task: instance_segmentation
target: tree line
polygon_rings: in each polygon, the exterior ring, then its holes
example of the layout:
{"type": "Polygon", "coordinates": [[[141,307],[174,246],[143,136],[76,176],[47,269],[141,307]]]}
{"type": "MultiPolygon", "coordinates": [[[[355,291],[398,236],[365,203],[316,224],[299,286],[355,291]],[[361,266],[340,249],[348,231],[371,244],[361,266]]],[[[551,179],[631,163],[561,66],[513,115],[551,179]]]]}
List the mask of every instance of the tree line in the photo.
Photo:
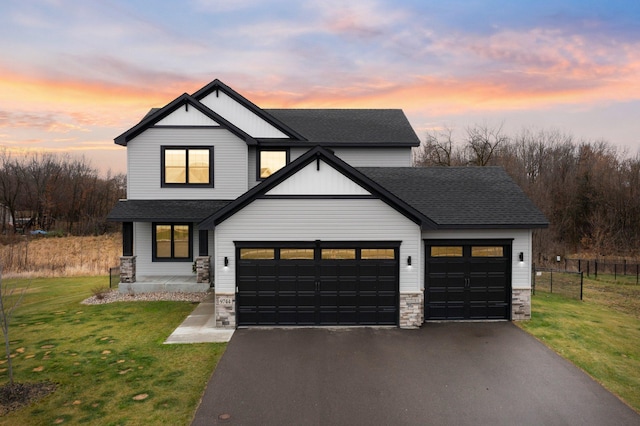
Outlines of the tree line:
{"type": "Polygon", "coordinates": [[[126,178],[124,174],[113,175],[109,172],[106,177],[101,177],[99,172],[86,159],[48,153],[31,153],[27,155],[15,155],[5,150],[0,152],[0,217],[3,234],[33,230],[55,231],[66,234],[81,235],[95,235],[102,234],[115,226],[106,221],[106,216],[119,198],[126,198],[126,178]]]}
{"type": "Polygon", "coordinates": [[[476,125],[466,128],[459,137],[449,128],[428,132],[425,141],[414,152],[414,163],[418,166],[502,166],[549,219],[550,225],[548,229],[534,232],[534,249],[540,253],[559,254],[586,252],[596,255],[638,256],[640,249],[640,155],[630,156],[606,141],[581,140],[558,130],[542,130],[523,129],[515,134],[506,134],[501,126],[476,125]]]}

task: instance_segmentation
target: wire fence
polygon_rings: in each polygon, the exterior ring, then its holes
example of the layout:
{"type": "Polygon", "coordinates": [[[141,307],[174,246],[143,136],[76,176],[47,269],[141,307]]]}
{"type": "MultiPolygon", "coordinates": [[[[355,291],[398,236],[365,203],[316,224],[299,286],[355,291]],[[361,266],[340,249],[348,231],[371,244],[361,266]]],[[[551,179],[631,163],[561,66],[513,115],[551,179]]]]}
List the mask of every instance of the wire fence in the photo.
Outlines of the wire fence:
{"type": "Polygon", "coordinates": [[[532,283],[533,295],[537,292],[544,292],[558,294],[580,300],[583,298],[583,289],[584,277],[583,272],[572,271],[549,268],[544,268],[533,265],[532,273],[533,273],[532,283]]]}
{"type": "Polygon", "coordinates": [[[578,272],[582,272],[589,278],[598,278],[599,276],[619,282],[627,284],[633,284],[640,285],[640,263],[631,262],[624,259],[620,261],[596,259],[566,258],[562,259],[556,258],[552,261],[543,262],[545,266],[559,270],[563,269],[567,271],[578,272]]]}

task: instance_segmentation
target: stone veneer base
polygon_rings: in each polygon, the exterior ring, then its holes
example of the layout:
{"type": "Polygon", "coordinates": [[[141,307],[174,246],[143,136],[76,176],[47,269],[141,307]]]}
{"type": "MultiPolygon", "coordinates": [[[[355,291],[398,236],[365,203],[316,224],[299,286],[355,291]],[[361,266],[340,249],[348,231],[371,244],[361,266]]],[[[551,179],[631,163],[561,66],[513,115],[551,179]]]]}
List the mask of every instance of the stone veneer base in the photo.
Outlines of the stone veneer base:
{"type": "Polygon", "coordinates": [[[216,327],[225,328],[236,328],[235,296],[232,292],[231,294],[215,293],[215,311],[216,327]]]}
{"type": "Polygon", "coordinates": [[[511,305],[512,311],[512,320],[516,321],[523,320],[531,320],[531,289],[512,289],[512,301],[511,305]]]}
{"type": "Polygon", "coordinates": [[[400,319],[399,324],[400,328],[418,328],[424,323],[424,295],[421,291],[420,293],[400,294],[399,297],[399,309],[400,319]]]}

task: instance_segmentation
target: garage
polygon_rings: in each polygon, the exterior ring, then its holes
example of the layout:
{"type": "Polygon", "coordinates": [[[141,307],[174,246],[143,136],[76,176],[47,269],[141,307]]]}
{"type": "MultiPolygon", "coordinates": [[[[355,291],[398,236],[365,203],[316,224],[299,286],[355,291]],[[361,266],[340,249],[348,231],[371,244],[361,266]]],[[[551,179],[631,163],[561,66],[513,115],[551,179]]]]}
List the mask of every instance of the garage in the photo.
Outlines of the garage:
{"type": "Polygon", "coordinates": [[[360,325],[398,325],[399,264],[398,260],[399,242],[378,242],[360,243],[314,242],[271,243],[267,242],[236,243],[236,275],[237,291],[236,296],[237,322],[238,326],[275,326],[360,325]]]}
{"type": "Polygon", "coordinates": [[[425,275],[425,320],[463,320],[510,319],[511,283],[511,241],[501,240],[479,240],[475,241],[463,240],[426,240],[425,244],[426,250],[425,275]]]}

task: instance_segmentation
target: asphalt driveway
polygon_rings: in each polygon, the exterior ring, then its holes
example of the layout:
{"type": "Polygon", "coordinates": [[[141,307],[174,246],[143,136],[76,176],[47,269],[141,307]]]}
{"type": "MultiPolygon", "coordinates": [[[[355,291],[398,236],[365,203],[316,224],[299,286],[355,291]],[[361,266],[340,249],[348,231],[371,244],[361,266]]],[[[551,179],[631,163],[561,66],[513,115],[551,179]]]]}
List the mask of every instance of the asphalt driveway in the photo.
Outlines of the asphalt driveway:
{"type": "Polygon", "coordinates": [[[326,329],[237,329],[210,381],[192,425],[230,424],[245,425],[604,425],[640,425],[640,416],[574,366],[509,322],[491,323],[431,323],[418,330],[367,328],[326,329]]]}

